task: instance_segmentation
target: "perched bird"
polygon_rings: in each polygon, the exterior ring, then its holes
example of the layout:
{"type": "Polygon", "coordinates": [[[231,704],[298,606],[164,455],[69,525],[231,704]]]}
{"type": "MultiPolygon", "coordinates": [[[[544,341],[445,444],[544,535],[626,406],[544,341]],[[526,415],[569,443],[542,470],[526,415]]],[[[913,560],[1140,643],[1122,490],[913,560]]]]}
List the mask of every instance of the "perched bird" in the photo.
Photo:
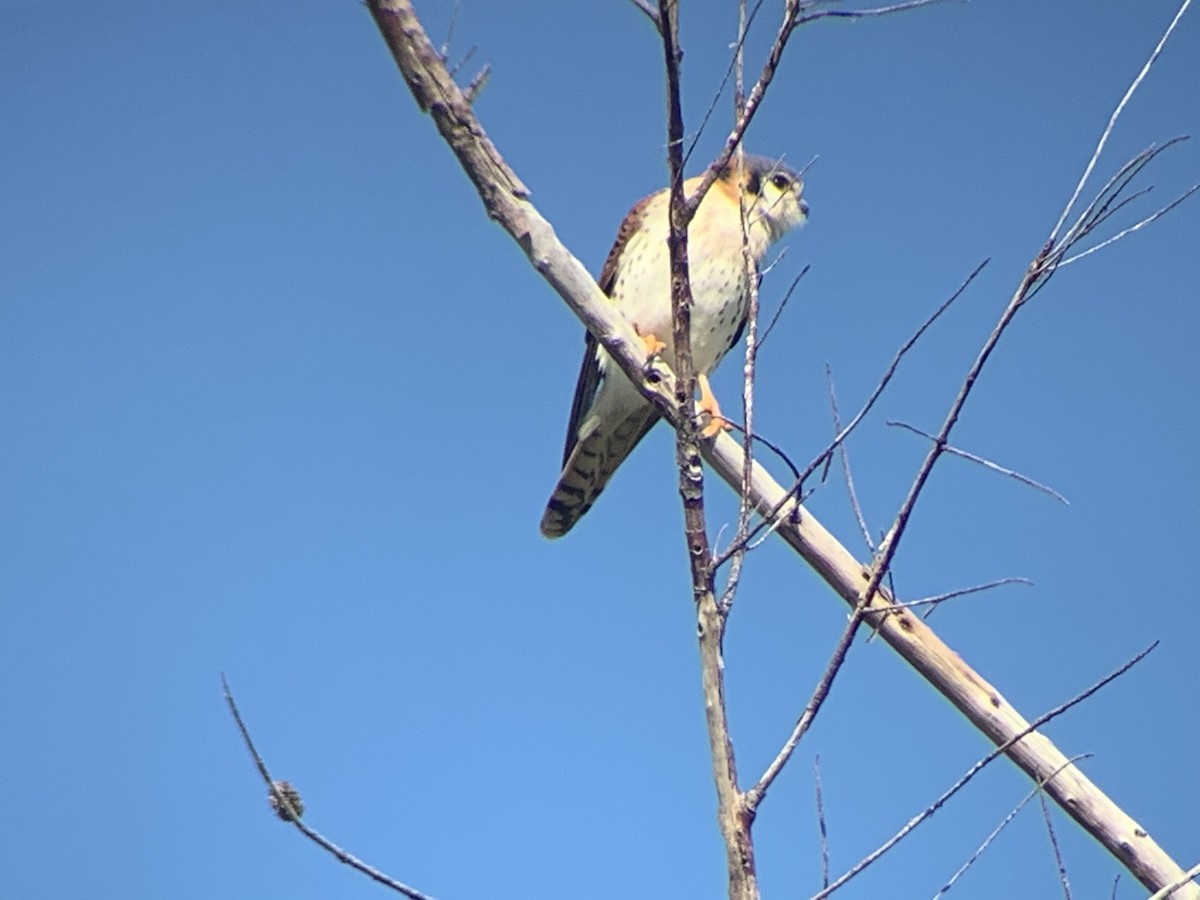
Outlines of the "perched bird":
{"type": "MultiPolygon", "coordinates": [[[[706,377],[741,336],[747,313],[748,283],[743,255],[743,234],[738,193],[744,189],[748,223],[748,248],[757,267],[770,244],[806,220],[808,211],[799,174],[776,160],[746,154],[742,173],[734,160],[721,173],[701,203],[688,229],[689,274],[693,300],[691,319],[691,350],[701,392],[700,408],[713,416],[704,432],[710,437],[724,425],[706,377]]],[[[550,538],[565,535],[593,504],[617,468],[660,417],[589,332],[568,425],[562,472],[541,520],[541,533],[550,538]]],[[[669,191],[665,189],[638,202],[624,218],[597,283],[635,327],[651,354],[659,353],[674,368],[668,238],[669,191]]],[[[687,179],[684,191],[693,192],[702,178],[687,179]]]]}

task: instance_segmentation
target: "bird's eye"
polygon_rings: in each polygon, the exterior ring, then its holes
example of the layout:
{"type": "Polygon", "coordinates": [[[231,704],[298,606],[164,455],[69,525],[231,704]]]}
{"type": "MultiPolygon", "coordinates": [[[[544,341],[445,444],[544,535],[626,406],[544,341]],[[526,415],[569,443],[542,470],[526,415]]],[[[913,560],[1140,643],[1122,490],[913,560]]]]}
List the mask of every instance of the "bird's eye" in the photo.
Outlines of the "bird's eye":
{"type": "Polygon", "coordinates": [[[781,173],[773,176],[771,180],[774,186],[781,191],[788,189],[790,187],[791,181],[787,175],[781,173]]]}

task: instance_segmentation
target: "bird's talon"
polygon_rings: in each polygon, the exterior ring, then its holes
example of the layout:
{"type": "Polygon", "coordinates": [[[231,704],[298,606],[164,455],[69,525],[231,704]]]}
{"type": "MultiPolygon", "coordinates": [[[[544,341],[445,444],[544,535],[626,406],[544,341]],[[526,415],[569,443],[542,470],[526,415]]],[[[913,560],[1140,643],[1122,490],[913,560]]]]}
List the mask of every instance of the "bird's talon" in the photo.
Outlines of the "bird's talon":
{"type": "Polygon", "coordinates": [[[648,355],[652,358],[656,357],[665,349],[667,345],[652,334],[643,335],[639,334],[648,355]]]}
{"type": "Polygon", "coordinates": [[[718,415],[711,415],[710,419],[702,429],[700,433],[701,438],[706,439],[714,438],[718,434],[723,431],[728,431],[732,430],[732,424],[726,419],[718,415]]]}
{"type": "Polygon", "coordinates": [[[698,412],[707,413],[710,418],[701,431],[701,437],[707,439],[714,437],[723,430],[728,431],[732,430],[733,424],[722,415],[717,401],[706,376],[700,373],[697,378],[701,396],[697,404],[698,412]]]}

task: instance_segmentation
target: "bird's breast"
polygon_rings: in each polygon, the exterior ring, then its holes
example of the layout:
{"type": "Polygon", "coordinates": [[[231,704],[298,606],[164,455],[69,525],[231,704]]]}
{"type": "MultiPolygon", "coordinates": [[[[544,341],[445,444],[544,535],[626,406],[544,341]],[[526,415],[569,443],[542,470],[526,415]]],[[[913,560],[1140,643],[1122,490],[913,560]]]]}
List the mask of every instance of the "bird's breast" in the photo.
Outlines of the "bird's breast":
{"type": "MultiPolygon", "coordinates": [[[[742,255],[740,230],[730,240],[720,240],[693,227],[689,234],[689,272],[693,299],[691,336],[693,361],[697,372],[710,373],[729,348],[742,323],[746,307],[746,280],[742,255]]],[[[673,328],[671,306],[669,254],[664,236],[642,231],[630,237],[624,250],[613,286],[612,295],[614,302],[642,335],[653,335],[668,345],[663,355],[674,367],[673,328]]]]}

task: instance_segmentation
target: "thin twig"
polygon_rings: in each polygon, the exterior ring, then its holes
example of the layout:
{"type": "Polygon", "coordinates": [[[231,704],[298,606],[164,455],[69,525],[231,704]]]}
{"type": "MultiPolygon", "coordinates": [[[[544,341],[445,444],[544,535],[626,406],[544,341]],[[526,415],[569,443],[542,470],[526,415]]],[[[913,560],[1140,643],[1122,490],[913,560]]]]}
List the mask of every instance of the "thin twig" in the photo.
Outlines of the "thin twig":
{"type": "Polygon", "coordinates": [[[455,0],[452,6],[449,23],[448,23],[446,36],[439,51],[439,56],[443,63],[447,63],[449,51],[453,38],[461,5],[460,0],[455,0]]]}
{"type": "MultiPolygon", "coordinates": [[[[901,362],[925,333],[950,307],[961,296],[989,262],[985,258],[964,280],[956,289],[931,315],[927,317],[906,342],[899,348],[871,394],[848,424],[838,434],[809,464],[793,482],[793,486],[750,532],[747,539],[752,539],[765,528],[772,531],[778,527],[779,515],[792,500],[799,496],[807,479],[823,464],[830,459],[834,451],[862,422],[878,400],[897,372],[901,362]]],[[[736,543],[728,548],[718,557],[716,563],[719,567],[737,550],[736,543]]]]}
{"type": "Polygon", "coordinates": [[[1121,167],[1117,175],[1109,180],[1059,243],[1058,235],[1089,178],[1098,158],[1125,106],[1152,66],[1191,0],[1185,0],[1151,55],[1114,111],[1096,146],[1083,175],[1047,241],[1030,265],[992,332],[984,344],[966,376],[937,435],[931,439],[932,445],[920,467],[873,564],[874,569],[887,570],[906,529],[916,503],[936,464],[949,447],[949,438],[984,366],[1017,313],[1051,278],[1069,247],[1078,242],[1102,221],[1134,176],[1174,140],[1161,147],[1148,148],[1121,167]]]}
{"type": "MultiPolygon", "coordinates": [[[[968,859],[946,882],[932,900],[938,900],[946,894],[966,872],[981,856],[1007,826],[1017,815],[1035,796],[1044,797],[1043,786],[1045,779],[1036,785],[1008,814],[986,838],[968,859]]],[[[1090,754],[1081,754],[1071,759],[1050,776],[1051,779],[1064,768],[1090,756],[1090,754]]]]}
{"type": "Polygon", "coordinates": [[[1060,846],[1058,842],[1051,815],[1044,793],[1039,787],[1037,792],[1050,843],[1052,848],[1064,895],[1064,900],[1072,900],[1072,896],[1067,872],[1060,846]]]}
{"type": "MultiPolygon", "coordinates": [[[[898,832],[827,887],[813,896],[812,900],[820,900],[832,893],[877,860],[941,807],[972,780],[981,770],[1001,755],[1010,747],[1045,724],[1091,696],[1133,667],[1157,647],[1159,642],[1155,642],[1118,668],[1073,698],[1033,720],[1026,728],[976,762],[960,779],[923,811],[908,822],[898,832]]],[[[1043,787],[1051,782],[1065,766],[1061,766],[1038,786],[1043,787]]]]}
{"type": "MultiPolygon", "coordinates": [[[[735,541],[745,544],[743,539],[748,531],[752,512],[750,485],[753,472],[754,394],[758,345],[759,281],[756,264],[750,248],[748,210],[746,204],[746,192],[743,185],[739,185],[738,194],[741,247],[742,277],[746,286],[745,337],[742,391],[743,417],[744,421],[742,483],[739,493],[739,508],[735,541]]],[[[745,0],[739,0],[738,40],[733,62],[735,73],[734,116],[739,118],[744,103],[743,60],[743,46],[748,27],[748,20],[745,0]]],[[[728,577],[718,605],[724,616],[730,613],[740,580],[745,554],[744,550],[732,558],[728,577]]],[[[738,164],[739,178],[744,178],[744,151],[739,147],[738,164]]]]}
{"type": "Polygon", "coordinates": [[[473,104],[486,85],[491,75],[491,64],[485,64],[464,89],[463,93],[465,98],[468,103],[473,104]]]}
{"type": "MultiPolygon", "coordinates": [[[[759,339],[758,346],[760,350],[778,322],[799,282],[812,266],[806,264],[793,280],[785,293],[780,304],[759,339]]],[[[771,269],[769,265],[764,271],[764,275],[771,269]]],[[[784,255],[782,251],[780,256],[784,255]]]]}
{"type": "Polygon", "coordinates": [[[646,0],[630,0],[631,3],[648,17],[661,37],[662,35],[662,21],[657,8],[646,0]]]}
{"type": "MultiPolygon", "coordinates": [[[[722,150],[709,168],[700,184],[688,198],[689,220],[694,213],[703,197],[732,157],[762,101],[774,77],[789,39],[796,28],[803,24],[835,15],[834,11],[806,12],[816,5],[815,0],[786,0],[783,18],[761,73],[749,94],[741,114],[727,138],[722,150]]],[[[909,2],[859,11],[838,11],[836,15],[842,18],[860,18],[900,12],[935,3],[941,0],[911,0],[909,2]]]]}
{"type": "Polygon", "coordinates": [[[287,813],[287,818],[301,833],[337,858],[341,862],[368,876],[373,880],[413,900],[434,900],[430,896],[398,881],[364,862],[330,841],[304,823],[300,817],[301,813],[294,808],[291,801],[272,778],[261,756],[255,747],[235,701],[224,674],[221,674],[221,681],[225,699],[244,742],[275,803],[287,813]]]}
{"type": "Polygon", "coordinates": [[[1186,885],[1193,880],[1200,876],[1200,863],[1190,869],[1185,873],[1185,877],[1157,891],[1146,900],[1164,900],[1176,891],[1186,885]]]}
{"type": "Polygon", "coordinates": [[[1200,183],[1192,186],[1170,203],[1133,225],[1126,228],[1098,244],[1079,253],[1064,259],[1058,263],[1059,267],[1067,265],[1085,257],[1150,224],[1173,209],[1200,189],[1200,183]]]}
{"type": "MultiPolygon", "coordinates": [[[[1056,490],[1016,471],[1000,465],[990,460],[951,445],[945,445],[944,452],[969,460],[993,471],[997,472],[1043,492],[1053,497],[1066,505],[1070,505],[1069,500],[1056,490]]],[[[911,432],[932,441],[937,440],[934,436],[916,427],[904,422],[887,419],[886,424],[890,427],[897,427],[911,432]]]]}
{"type": "MultiPolygon", "coordinates": [[[[684,512],[684,531],[690,566],[692,594],[696,607],[702,683],[711,762],[717,797],[719,826],[725,846],[730,900],[756,900],[759,896],[751,824],[738,783],[735,755],[731,739],[724,687],[723,637],[727,618],[715,594],[714,569],[706,522],[704,486],[697,416],[685,415],[676,430],[676,457],[679,490],[684,512]]],[[[682,139],[684,134],[681,99],[678,0],[658,0],[668,97],[667,132],[667,155],[670,174],[668,251],[670,268],[672,327],[676,375],[676,403],[681,410],[691,410],[696,381],[691,348],[691,314],[693,301],[688,266],[688,224],[690,219],[682,182],[682,139]]]]}
{"type": "Polygon", "coordinates": [[[842,666],[866,612],[865,604],[860,603],[854,609],[809,700],[785,743],[753,788],[746,792],[747,806],[752,812],[757,809],[775,779],[779,776],[822,707],[842,666]]]}
{"type": "Polygon", "coordinates": [[[472,45],[466,52],[460,61],[452,66],[448,66],[448,71],[452,78],[457,76],[457,75],[475,55],[478,49],[477,45],[472,45]]]}
{"type": "Polygon", "coordinates": [[[818,754],[814,759],[814,775],[816,806],[817,810],[821,852],[822,887],[827,887],[829,883],[830,868],[829,863],[829,848],[826,821],[824,811],[822,784],[820,774],[820,758],[818,754]]]}
{"type": "MultiPolygon", "coordinates": [[[[845,442],[838,445],[838,451],[852,509],[866,545],[873,555],[876,548],[860,504],[855,487],[845,442]]],[[[841,432],[840,415],[831,367],[826,361],[825,372],[835,436],[841,432]]]]}
{"type": "Polygon", "coordinates": [[[886,612],[930,606],[935,608],[942,603],[948,600],[977,593],[1012,584],[1020,584],[1032,586],[1033,582],[1028,579],[1020,577],[1007,577],[978,585],[954,590],[913,601],[897,602],[875,608],[882,612],[886,612]]]}
{"type": "Polygon", "coordinates": [[[757,0],[752,10],[746,15],[744,2],[739,2],[739,35],[733,47],[734,52],[721,81],[714,93],[713,98],[687,148],[684,154],[684,163],[686,167],[707,125],[718,105],[730,78],[737,72],[737,92],[738,98],[735,102],[735,117],[740,115],[742,105],[741,64],[745,42],[752,24],[763,4],[764,0],[757,0]]]}
{"type": "MultiPolygon", "coordinates": [[[[799,478],[800,470],[793,462],[785,451],[775,443],[759,434],[755,434],[751,436],[754,441],[772,451],[790,471],[794,478],[799,478]]],[[[727,423],[731,426],[731,430],[736,431],[744,435],[748,433],[744,427],[738,422],[727,420],[727,423]]]]}
{"type": "Polygon", "coordinates": [[[1077,185],[1050,235],[1049,242],[1057,242],[1059,233],[1071,210],[1082,193],[1114,128],[1124,109],[1160,55],[1167,41],[1190,4],[1191,0],[1183,0],[1179,9],[1144,65],[1123,96],[1111,115],[1077,185]]]}

